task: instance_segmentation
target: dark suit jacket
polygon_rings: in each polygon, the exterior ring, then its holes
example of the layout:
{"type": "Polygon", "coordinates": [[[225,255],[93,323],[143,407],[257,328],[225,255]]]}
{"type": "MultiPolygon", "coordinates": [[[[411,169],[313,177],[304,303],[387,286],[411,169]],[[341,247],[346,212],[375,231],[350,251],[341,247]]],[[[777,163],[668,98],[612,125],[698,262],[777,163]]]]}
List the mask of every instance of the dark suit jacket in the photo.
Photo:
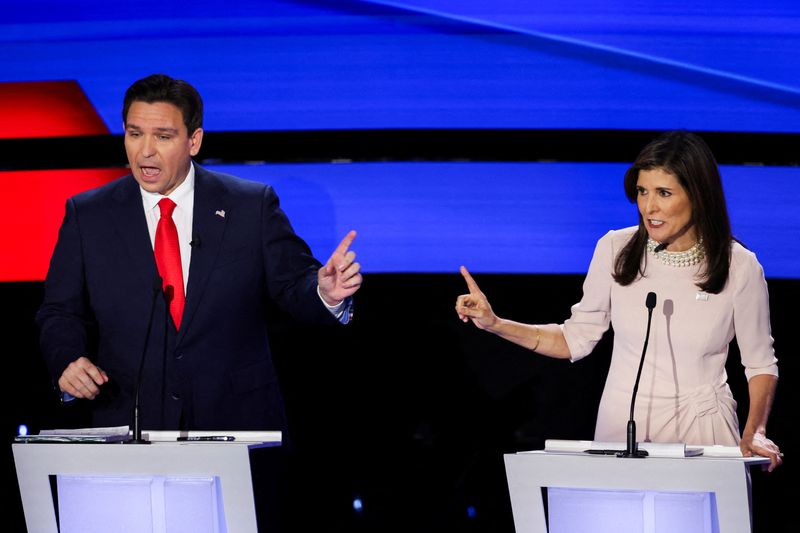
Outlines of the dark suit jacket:
{"type": "Polygon", "coordinates": [[[55,382],[70,362],[85,354],[110,375],[109,389],[91,403],[94,426],[126,425],[132,422],[133,398],[140,360],[146,352],[141,389],[141,419],[143,428],[160,429],[235,429],[285,430],[285,415],[268,343],[265,315],[270,298],[297,320],[312,323],[337,323],[316,294],[318,264],[304,242],[295,234],[271,187],[195,167],[193,243],[184,314],[179,332],[167,318],[163,296],[155,291],[157,272],[138,185],[131,175],[69,199],[46,281],[44,302],[37,315],[43,354],[55,382]],[[144,344],[153,304],[152,328],[146,350],[144,344]],[[96,342],[90,342],[90,331],[96,331],[96,342]]]}

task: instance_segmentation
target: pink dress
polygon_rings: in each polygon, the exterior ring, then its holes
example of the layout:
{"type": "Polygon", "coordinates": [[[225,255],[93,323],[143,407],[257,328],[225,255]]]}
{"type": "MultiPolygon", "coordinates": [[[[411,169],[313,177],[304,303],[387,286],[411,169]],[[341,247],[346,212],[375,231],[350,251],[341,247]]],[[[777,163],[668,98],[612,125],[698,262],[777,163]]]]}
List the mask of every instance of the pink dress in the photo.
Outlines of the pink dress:
{"type": "Polygon", "coordinates": [[[641,355],[647,324],[646,296],[649,291],[657,293],[657,305],[653,312],[650,338],[635,406],[638,441],[677,442],[699,445],[737,445],[740,438],[735,401],[728,386],[725,368],[729,343],[736,336],[747,379],[760,374],[778,375],[770,328],[768,293],[763,271],[754,254],[737,243],[733,244],[729,280],[719,295],[702,292],[695,284],[695,278],[703,265],[677,267],[664,264],[648,253],[644,277],[624,287],[614,281],[612,275],[616,256],[637,229],[633,227],[610,232],[599,240],[584,284],[582,301],[572,307],[572,315],[562,326],[573,362],[589,355],[610,324],[614,331],[613,355],[597,417],[595,440],[625,443],[632,391],[641,355]]]}

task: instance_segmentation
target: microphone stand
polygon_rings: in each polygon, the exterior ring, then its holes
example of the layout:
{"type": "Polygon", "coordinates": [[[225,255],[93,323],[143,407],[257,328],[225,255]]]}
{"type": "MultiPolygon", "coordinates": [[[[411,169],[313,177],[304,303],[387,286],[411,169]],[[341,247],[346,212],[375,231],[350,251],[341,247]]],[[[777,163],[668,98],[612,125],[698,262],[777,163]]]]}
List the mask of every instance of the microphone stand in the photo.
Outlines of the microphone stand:
{"type": "Polygon", "coordinates": [[[636,425],[634,417],[634,412],[635,402],[648,343],[651,326],[652,312],[656,305],[657,298],[654,292],[647,293],[646,305],[648,312],[648,317],[646,335],[642,353],[633,390],[630,411],[630,417],[627,426],[627,447],[625,451],[617,453],[617,457],[628,458],[645,458],[649,453],[645,450],[639,450],[636,441],[636,425]]]}
{"type": "Polygon", "coordinates": [[[149,440],[143,439],[140,418],[140,391],[146,354],[152,327],[153,318],[156,304],[162,283],[161,279],[158,277],[154,280],[153,287],[153,295],[147,329],[141,358],[139,366],[136,384],[134,400],[133,427],[133,438],[125,442],[128,444],[150,444],[149,440]]]}
{"type": "Polygon", "coordinates": [[[161,363],[160,418],[160,423],[163,428],[165,417],[165,399],[166,375],[166,365],[170,332],[171,317],[170,310],[170,306],[175,294],[175,288],[171,285],[167,285],[164,290],[165,304],[165,312],[163,344],[162,350],[161,363]]]}

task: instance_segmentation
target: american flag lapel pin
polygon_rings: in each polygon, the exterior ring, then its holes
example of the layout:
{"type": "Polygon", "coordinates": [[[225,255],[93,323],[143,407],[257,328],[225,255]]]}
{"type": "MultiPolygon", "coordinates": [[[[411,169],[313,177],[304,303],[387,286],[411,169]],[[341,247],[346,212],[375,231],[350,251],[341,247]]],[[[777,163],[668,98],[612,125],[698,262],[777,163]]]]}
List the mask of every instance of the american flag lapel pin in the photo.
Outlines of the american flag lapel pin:
{"type": "Polygon", "coordinates": [[[217,210],[214,214],[222,218],[225,218],[225,211],[223,210],[217,210]]]}

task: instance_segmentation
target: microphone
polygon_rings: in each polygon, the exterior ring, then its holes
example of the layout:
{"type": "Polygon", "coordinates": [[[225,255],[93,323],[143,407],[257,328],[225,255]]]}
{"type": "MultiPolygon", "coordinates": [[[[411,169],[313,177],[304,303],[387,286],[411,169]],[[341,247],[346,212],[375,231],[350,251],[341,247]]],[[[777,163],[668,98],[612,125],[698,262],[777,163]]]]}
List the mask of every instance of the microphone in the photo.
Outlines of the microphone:
{"type": "Polygon", "coordinates": [[[199,249],[201,246],[202,241],[200,237],[201,236],[195,235],[192,239],[189,244],[192,249],[199,249]]]}
{"type": "Polygon", "coordinates": [[[642,458],[648,455],[647,450],[638,450],[636,439],[636,426],[634,418],[634,406],[646,352],[648,344],[651,325],[652,314],[657,302],[657,295],[653,292],[648,292],[646,299],[646,306],[648,310],[648,317],[646,335],[634,386],[632,396],[630,412],[630,416],[627,427],[627,446],[626,451],[617,453],[617,457],[634,458],[642,458]]]}
{"type": "Polygon", "coordinates": [[[140,422],[140,391],[146,353],[152,328],[154,313],[159,294],[161,290],[162,282],[161,278],[157,276],[153,281],[152,289],[153,293],[152,301],[142,354],[140,361],[135,389],[133,421],[133,439],[126,442],[132,444],[149,444],[151,442],[142,438],[142,430],[140,422]]]}
{"type": "Polygon", "coordinates": [[[665,241],[657,245],[654,249],[654,253],[658,253],[664,250],[669,244],[670,243],[665,241]]]}

